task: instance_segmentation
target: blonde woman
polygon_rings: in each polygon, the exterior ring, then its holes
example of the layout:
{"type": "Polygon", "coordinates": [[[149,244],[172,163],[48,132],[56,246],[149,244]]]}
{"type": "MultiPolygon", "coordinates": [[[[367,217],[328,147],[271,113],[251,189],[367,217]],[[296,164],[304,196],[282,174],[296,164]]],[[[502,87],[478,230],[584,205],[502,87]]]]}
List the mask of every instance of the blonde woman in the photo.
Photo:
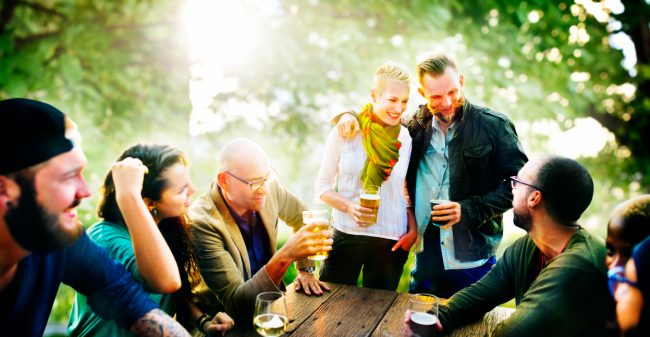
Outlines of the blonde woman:
{"type": "Polygon", "coordinates": [[[370,96],[371,102],[364,106],[358,115],[362,132],[349,140],[342,138],[336,128],[331,131],[327,139],[324,155],[315,185],[316,196],[334,208],[332,222],[334,233],[332,251],[322,267],[320,280],[346,284],[356,284],[363,267],[363,287],[396,290],[410,248],[417,238],[414,216],[408,204],[404,186],[411,150],[411,138],[400,122],[409,98],[411,74],[404,65],[394,62],[386,62],[376,70],[370,96]],[[371,185],[380,186],[380,202],[375,224],[371,219],[371,210],[359,205],[360,189],[371,185]]]}

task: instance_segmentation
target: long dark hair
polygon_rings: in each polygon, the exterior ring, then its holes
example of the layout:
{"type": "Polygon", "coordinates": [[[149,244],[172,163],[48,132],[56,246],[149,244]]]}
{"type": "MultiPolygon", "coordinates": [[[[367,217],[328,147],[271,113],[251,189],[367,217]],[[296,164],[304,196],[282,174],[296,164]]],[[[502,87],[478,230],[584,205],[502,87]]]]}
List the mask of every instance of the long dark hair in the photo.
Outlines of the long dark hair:
{"type": "MultiPolygon", "coordinates": [[[[169,145],[155,144],[136,144],[123,152],[116,161],[120,161],[128,157],[137,158],[147,167],[149,172],[144,177],[141,194],[142,198],[147,198],[153,201],[159,201],[163,192],[169,184],[162,175],[170,167],[175,164],[187,165],[187,161],[182,151],[169,145]]],[[[188,231],[186,216],[182,215],[177,217],[164,218],[158,225],[159,229],[170,249],[177,263],[182,283],[181,289],[174,296],[182,296],[178,299],[191,302],[193,297],[192,288],[200,282],[196,260],[195,250],[188,231]]],[[[100,192],[100,201],[97,215],[105,220],[125,226],[124,220],[117,204],[115,193],[115,187],[112,174],[109,170],[100,192]]],[[[177,314],[179,318],[188,318],[188,307],[179,300],[177,307],[177,314]]]]}

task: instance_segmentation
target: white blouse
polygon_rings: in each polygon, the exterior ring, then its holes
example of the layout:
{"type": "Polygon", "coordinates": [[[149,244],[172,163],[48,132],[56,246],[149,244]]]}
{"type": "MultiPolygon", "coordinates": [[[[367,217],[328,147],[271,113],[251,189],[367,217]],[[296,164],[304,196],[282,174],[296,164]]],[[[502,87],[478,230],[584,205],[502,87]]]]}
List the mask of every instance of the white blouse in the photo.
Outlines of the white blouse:
{"type": "MultiPolygon", "coordinates": [[[[411,153],[412,141],[407,129],[402,126],[398,138],[402,145],[399,151],[399,158],[389,177],[381,186],[380,195],[381,199],[376,224],[372,226],[366,227],[357,225],[349,215],[336,209],[332,210],[332,226],[342,232],[354,235],[364,235],[388,239],[397,240],[408,231],[408,219],[406,210],[405,183],[405,178],[411,153]]],[[[360,132],[354,139],[346,141],[340,137],[336,128],[329,133],[326,143],[325,150],[315,185],[315,195],[319,200],[323,193],[333,189],[342,197],[359,203],[360,195],[359,191],[362,186],[361,173],[367,157],[364,151],[360,132]]]]}

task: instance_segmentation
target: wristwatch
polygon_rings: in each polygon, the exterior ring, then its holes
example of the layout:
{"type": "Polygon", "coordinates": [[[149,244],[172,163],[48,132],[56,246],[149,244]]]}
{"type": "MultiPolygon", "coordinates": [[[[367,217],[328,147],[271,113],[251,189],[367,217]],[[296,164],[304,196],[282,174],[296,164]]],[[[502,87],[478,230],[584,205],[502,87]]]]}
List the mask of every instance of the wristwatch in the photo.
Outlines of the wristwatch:
{"type": "Polygon", "coordinates": [[[315,272],[315,267],[303,267],[305,268],[300,268],[299,271],[302,272],[306,272],[310,274],[313,274],[314,270],[315,272]]]}

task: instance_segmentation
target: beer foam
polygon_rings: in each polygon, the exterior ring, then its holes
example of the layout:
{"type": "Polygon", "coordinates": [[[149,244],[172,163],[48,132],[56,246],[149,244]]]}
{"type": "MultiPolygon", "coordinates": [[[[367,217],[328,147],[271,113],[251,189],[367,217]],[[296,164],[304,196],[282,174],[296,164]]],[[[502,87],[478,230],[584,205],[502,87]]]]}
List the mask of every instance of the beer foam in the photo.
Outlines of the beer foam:
{"type": "Polygon", "coordinates": [[[438,320],[436,315],[430,314],[431,313],[419,312],[413,312],[410,317],[410,320],[415,323],[422,325],[432,325],[436,324],[438,320]]]}
{"type": "Polygon", "coordinates": [[[362,198],[368,200],[380,200],[380,195],[376,194],[361,194],[360,198],[362,198]]]}

